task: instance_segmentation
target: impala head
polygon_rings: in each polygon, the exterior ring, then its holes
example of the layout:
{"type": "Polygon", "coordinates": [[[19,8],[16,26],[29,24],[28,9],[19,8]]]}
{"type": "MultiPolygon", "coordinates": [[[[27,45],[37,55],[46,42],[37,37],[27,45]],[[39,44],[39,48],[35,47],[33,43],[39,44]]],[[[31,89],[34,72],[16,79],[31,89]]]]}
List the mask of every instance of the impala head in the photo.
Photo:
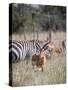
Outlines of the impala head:
{"type": "Polygon", "coordinates": [[[47,48],[47,46],[50,42],[45,43],[42,47],[38,42],[36,42],[36,46],[38,51],[40,52],[38,53],[45,53],[45,51],[47,48]]]}
{"type": "Polygon", "coordinates": [[[45,51],[44,50],[43,48],[40,48],[40,53],[45,51]]]}
{"type": "Polygon", "coordinates": [[[39,50],[40,54],[44,54],[43,55],[45,54],[45,50],[42,48],[39,50]]]}

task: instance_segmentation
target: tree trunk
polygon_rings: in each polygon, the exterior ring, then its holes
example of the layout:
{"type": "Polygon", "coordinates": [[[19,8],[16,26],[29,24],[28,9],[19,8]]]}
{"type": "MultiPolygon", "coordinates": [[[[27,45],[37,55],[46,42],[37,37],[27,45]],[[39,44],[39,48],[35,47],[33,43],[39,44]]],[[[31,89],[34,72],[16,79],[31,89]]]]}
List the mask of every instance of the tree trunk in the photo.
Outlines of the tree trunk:
{"type": "Polygon", "coordinates": [[[39,39],[39,32],[37,32],[37,42],[39,39]]]}
{"type": "Polygon", "coordinates": [[[51,38],[52,40],[51,35],[51,25],[50,18],[51,20],[49,13],[48,13],[49,25],[49,29],[50,27],[49,32],[49,37],[48,37],[50,42],[51,42],[51,38]]]}
{"type": "Polygon", "coordinates": [[[24,30],[24,39],[26,42],[26,37],[25,32],[24,30]]]}
{"type": "Polygon", "coordinates": [[[51,29],[49,32],[49,40],[51,43],[51,29]]]}

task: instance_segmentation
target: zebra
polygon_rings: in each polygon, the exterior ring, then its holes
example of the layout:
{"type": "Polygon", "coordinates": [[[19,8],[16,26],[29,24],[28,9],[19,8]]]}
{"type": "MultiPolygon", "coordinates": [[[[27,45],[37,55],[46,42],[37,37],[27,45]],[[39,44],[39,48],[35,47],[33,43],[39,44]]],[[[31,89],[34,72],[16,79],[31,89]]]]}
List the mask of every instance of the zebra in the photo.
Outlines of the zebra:
{"type": "Polygon", "coordinates": [[[23,48],[22,47],[23,45],[19,43],[21,42],[15,41],[9,41],[9,59],[12,60],[17,60],[22,58],[22,52],[23,48]]]}
{"type": "Polygon", "coordinates": [[[16,41],[12,40],[14,41],[9,41],[9,59],[12,61],[18,61],[22,59],[25,60],[27,58],[32,58],[30,57],[34,54],[40,53],[39,52],[40,47],[43,47],[45,50],[45,54],[47,49],[46,45],[50,42],[47,42],[47,43],[43,45],[44,44],[40,45],[39,42],[33,40],[27,41],[16,41]]]}
{"type": "Polygon", "coordinates": [[[32,54],[36,53],[38,49],[38,47],[35,42],[36,41],[31,40],[33,41],[16,41],[12,40],[14,41],[9,41],[9,59],[14,61],[17,60],[15,61],[19,60],[24,59],[27,57],[27,58],[32,56],[32,54]]]}

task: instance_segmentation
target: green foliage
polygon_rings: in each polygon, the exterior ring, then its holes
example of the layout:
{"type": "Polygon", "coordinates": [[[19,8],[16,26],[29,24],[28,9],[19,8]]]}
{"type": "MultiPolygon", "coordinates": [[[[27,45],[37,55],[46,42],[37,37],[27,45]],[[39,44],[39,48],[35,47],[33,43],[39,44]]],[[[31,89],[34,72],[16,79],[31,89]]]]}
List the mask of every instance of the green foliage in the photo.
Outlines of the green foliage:
{"type": "Polygon", "coordinates": [[[39,5],[35,5],[21,4],[13,4],[12,7],[12,28],[13,26],[12,30],[13,34],[14,32],[17,33],[23,33],[24,31],[28,32],[26,31],[31,32],[34,30],[35,31],[46,31],[50,30],[50,29],[54,31],[61,30],[65,31],[66,29],[66,7],[58,6],[53,6],[39,5]]]}

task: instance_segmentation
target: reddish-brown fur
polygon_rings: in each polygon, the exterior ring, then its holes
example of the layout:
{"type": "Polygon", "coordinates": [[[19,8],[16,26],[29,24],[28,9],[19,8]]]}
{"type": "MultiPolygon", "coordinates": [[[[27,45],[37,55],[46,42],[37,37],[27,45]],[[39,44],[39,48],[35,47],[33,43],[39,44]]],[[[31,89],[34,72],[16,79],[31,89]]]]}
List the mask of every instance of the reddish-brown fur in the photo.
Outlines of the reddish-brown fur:
{"type": "Polygon", "coordinates": [[[40,54],[36,55],[35,53],[32,57],[32,62],[33,68],[35,66],[39,69],[37,70],[42,70],[43,72],[43,67],[46,61],[46,57],[43,49],[40,49],[40,54]]]}
{"type": "Polygon", "coordinates": [[[57,49],[53,43],[49,43],[48,46],[52,51],[54,53],[52,54],[56,56],[61,53],[61,51],[58,47],[57,49]]]}

